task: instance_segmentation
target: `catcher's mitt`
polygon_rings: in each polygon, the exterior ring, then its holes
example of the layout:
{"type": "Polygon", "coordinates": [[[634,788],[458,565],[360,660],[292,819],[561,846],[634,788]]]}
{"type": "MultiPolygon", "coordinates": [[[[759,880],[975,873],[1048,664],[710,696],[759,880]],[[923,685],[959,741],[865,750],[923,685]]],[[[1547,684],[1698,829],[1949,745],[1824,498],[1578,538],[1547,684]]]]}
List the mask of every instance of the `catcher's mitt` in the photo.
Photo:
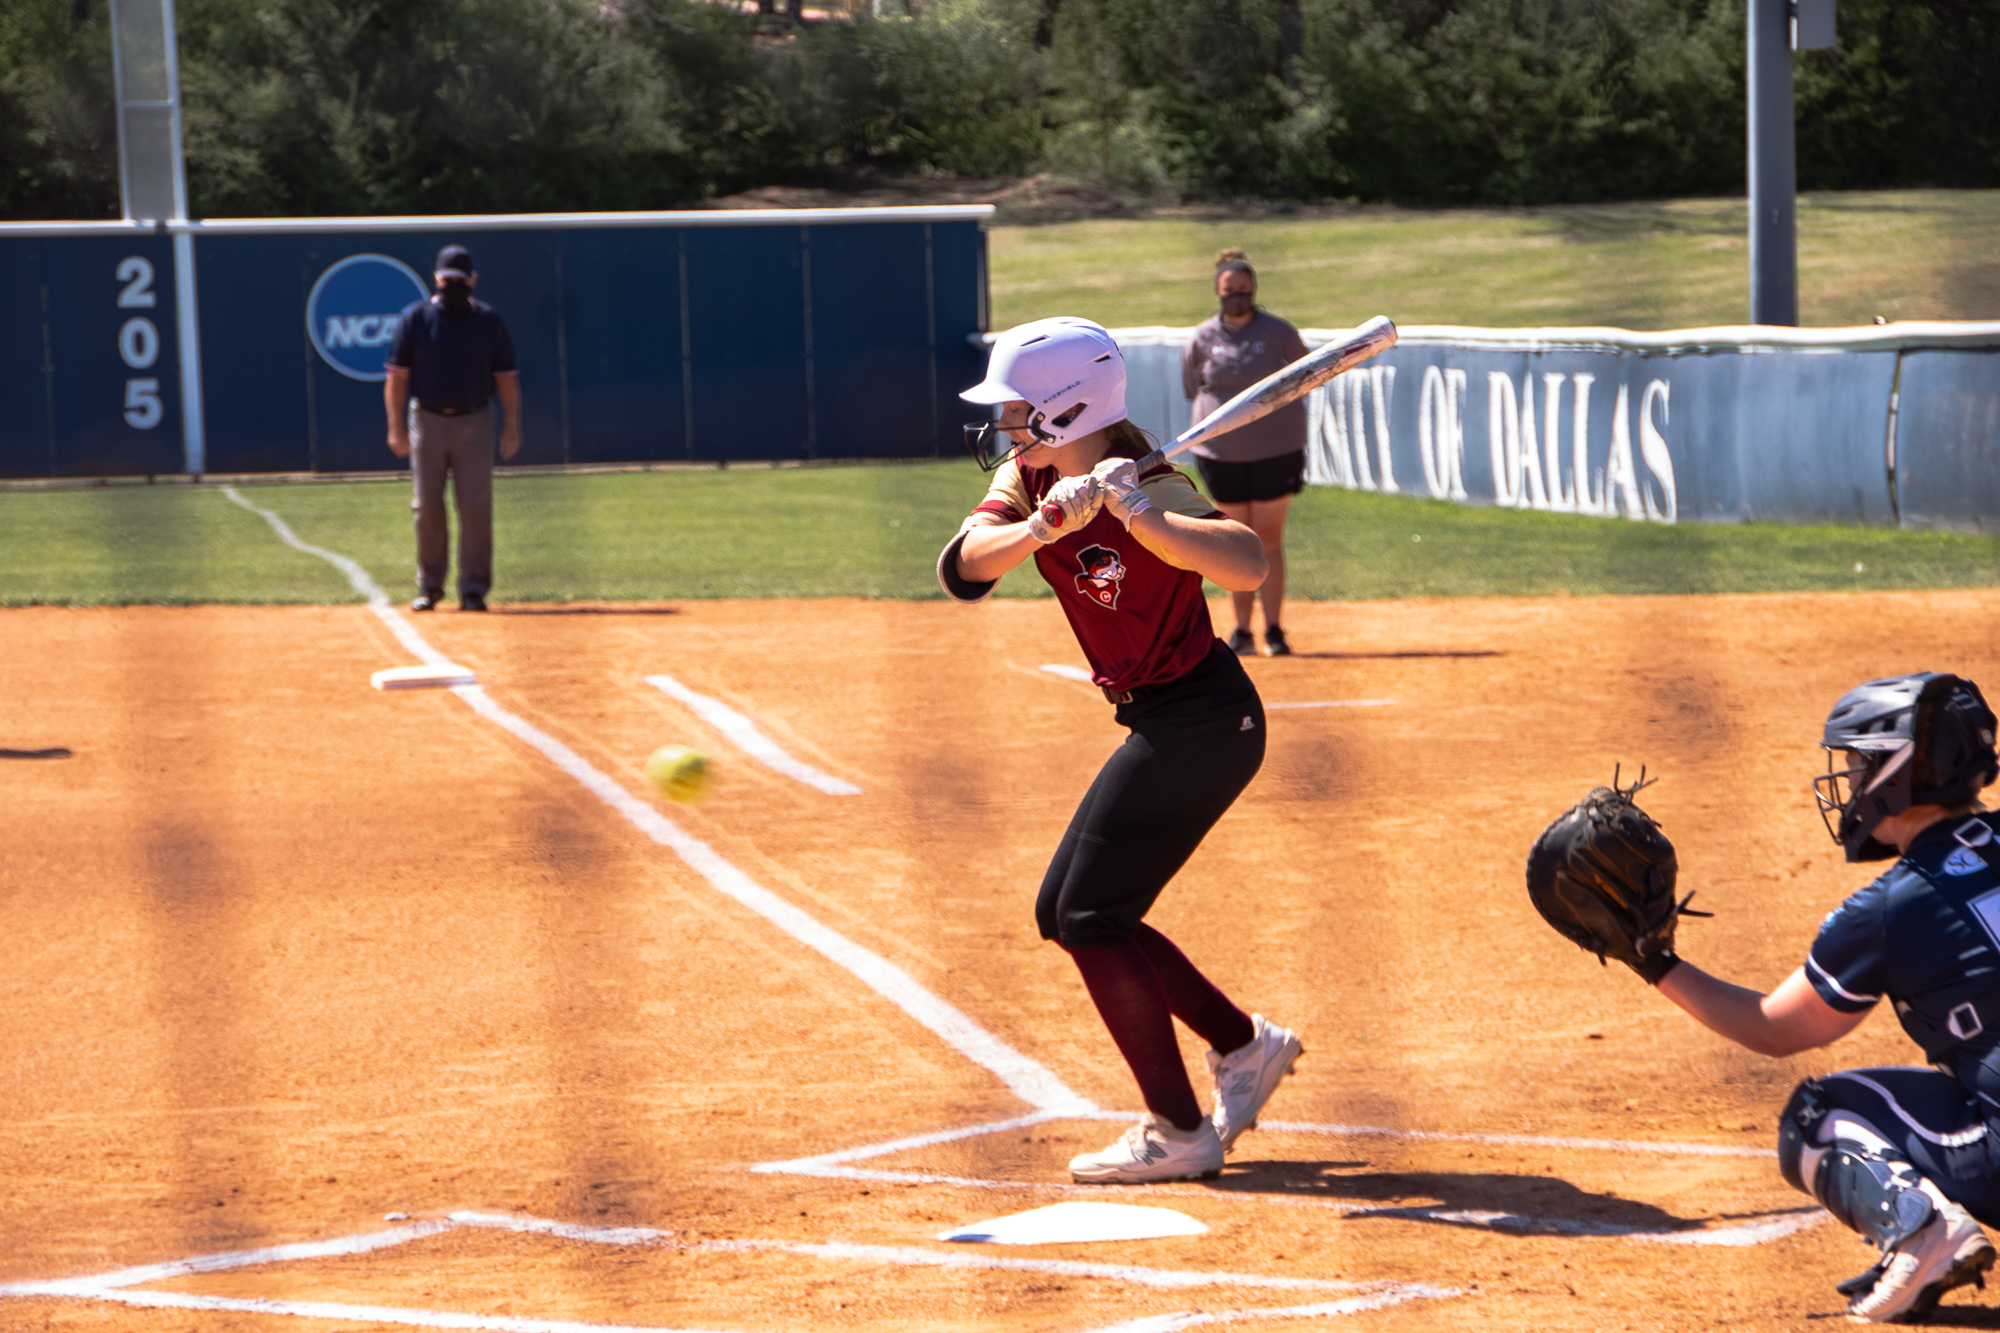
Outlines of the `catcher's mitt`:
{"type": "Polygon", "coordinates": [[[1617,958],[1654,986],[1680,961],[1674,954],[1674,932],[1680,915],[1710,916],[1687,907],[1693,893],[1676,903],[1677,862],[1674,848],[1657,823],[1634,803],[1636,793],[1648,785],[1642,768],[1640,780],[1629,787],[1619,787],[1616,770],[1612,787],[1597,787],[1556,819],[1536,839],[1527,861],[1527,885],[1532,902],[1544,919],[1560,933],[1600,959],[1617,958]]]}

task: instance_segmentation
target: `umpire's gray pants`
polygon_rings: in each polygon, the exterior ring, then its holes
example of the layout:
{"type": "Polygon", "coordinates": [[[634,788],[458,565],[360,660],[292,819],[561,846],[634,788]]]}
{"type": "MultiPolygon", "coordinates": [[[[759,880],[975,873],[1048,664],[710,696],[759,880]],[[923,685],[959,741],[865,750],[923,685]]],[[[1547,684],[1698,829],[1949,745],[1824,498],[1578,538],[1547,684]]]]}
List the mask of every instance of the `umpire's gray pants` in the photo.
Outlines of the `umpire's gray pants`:
{"type": "Polygon", "coordinates": [[[492,583],[492,480],[495,413],[491,403],[466,415],[448,416],[426,411],[413,402],[409,409],[414,518],[417,550],[417,586],[425,595],[442,596],[447,570],[449,529],[444,496],[446,473],[450,473],[459,521],[458,595],[487,594],[492,583]]]}

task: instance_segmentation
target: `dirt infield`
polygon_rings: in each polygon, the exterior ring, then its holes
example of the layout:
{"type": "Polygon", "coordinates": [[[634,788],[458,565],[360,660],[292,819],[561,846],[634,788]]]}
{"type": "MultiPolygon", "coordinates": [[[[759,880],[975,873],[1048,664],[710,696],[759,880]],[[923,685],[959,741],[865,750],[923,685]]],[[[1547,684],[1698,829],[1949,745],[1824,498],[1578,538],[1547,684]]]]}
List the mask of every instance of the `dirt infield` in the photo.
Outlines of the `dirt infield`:
{"type": "MultiPolygon", "coordinates": [[[[1812,1058],[1775,1062],[1736,1051],[1550,934],[1526,905],[1519,864],[1542,822],[1620,762],[1662,775],[1649,797],[1714,919],[1686,926],[1683,952],[1729,977],[1768,986],[1796,965],[1821,916],[1869,873],[1843,864],[1805,792],[1827,704],[1856,679],[1929,666],[1994,680],[2000,592],[1297,605],[1288,624],[1301,657],[1251,664],[1264,696],[1274,707],[1267,765],[1152,918],[1241,1000],[1302,1031],[1308,1057],[1218,1182],[1109,1193],[1067,1188],[1063,1161],[1121,1128],[1058,1108],[1029,1124],[870,1153],[893,1140],[1004,1123],[1034,1111],[1008,1085],[799,932],[814,927],[875,954],[1061,1086],[1108,1111],[1132,1111],[1137,1095],[1065,958],[1036,939],[1029,907],[1046,855],[1117,730],[1096,691],[1040,668],[1081,663],[1055,605],[833,601],[540,608],[410,619],[437,649],[478,671],[484,698],[610,777],[810,924],[782,929],[452,691],[373,692],[368,673],[412,659],[366,608],[17,610],[0,613],[0,748],[69,747],[70,759],[0,760],[6,970],[0,1060],[14,1089],[0,1131],[0,1284],[71,1278],[231,1251],[417,1227],[376,1248],[137,1278],[119,1291],[0,1296],[0,1327],[180,1329],[634,1326],[728,1330],[1095,1329],[1198,1311],[1278,1327],[1306,1308],[1382,1329],[1804,1329],[1840,1311],[1832,1286],[1871,1256],[1781,1183],[1769,1154],[1775,1108],[1804,1073],[1914,1057],[1890,1016],[1812,1058]],[[1070,1198],[1175,1207],[1210,1226],[1199,1237],[1027,1248],[937,1243],[946,1228],[1070,1198]],[[863,789],[831,796],[771,769],[643,677],[661,673],[738,711],[799,761],[863,789]],[[710,803],[672,808],[646,794],[638,766],[663,742],[699,744],[720,769],[710,803]],[[672,1234],[521,1230],[525,1219],[672,1234]]],[[[1992,1327],[1959,1293],[1941,1314],[1992,1327]]]]}

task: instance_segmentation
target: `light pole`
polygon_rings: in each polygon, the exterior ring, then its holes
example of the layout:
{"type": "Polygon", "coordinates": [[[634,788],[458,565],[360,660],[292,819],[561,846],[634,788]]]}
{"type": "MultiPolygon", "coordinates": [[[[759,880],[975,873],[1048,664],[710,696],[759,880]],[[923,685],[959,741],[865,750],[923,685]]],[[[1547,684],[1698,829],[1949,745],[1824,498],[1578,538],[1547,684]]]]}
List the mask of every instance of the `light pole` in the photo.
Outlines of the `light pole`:
{"type": "MultiPolygon", "coordinates": [[[[122,209],[125,219],[159,224],[186,223],[189,214],[183,151],[174,0],[110,0],[122,209]]],[[[205,471],[205,444],[193,238],[184,228],[174,231],[177,343],[180,369],[185,465],[192,476],[205,471]]]]}
{"type": "Polygon", "coordinates": [[[1796,230],[1796,172],[1792,51],[1834,46],[1834,0],[1748,0],[1746,83],[1748,108],[1747,141],[1749,198],[1750,316],[1752,324],[1794,326],[1799,323],[1796,230]]]}

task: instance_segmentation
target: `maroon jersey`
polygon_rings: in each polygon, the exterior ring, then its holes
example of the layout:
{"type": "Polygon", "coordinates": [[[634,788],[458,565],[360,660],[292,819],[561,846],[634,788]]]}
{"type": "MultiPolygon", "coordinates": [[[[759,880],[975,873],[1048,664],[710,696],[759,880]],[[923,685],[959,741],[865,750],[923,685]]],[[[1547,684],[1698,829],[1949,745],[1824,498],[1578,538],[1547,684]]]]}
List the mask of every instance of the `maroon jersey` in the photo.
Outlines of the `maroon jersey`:
{"type": "MultiPolygon", "coordinates": [[[[1055,592],[1100,686],[1119,692],[1178,679],[1204,660],[1216,640],[1198,574],[1150,547],[1104,507],[1083,528],[1037,550],[1036,567],[1055,592]]],[[[1032,514],[1061,475],[1053,468],[1024,469],[1011,460],[996,473],[990,493],[974,512],[993,514],[1008,522],[1022,522],[1032,514]]],[[[1221,516],[1184,475],[1164,463],[1141,477],[1142,488],[1155,508],[1203,519],[1221,516]]]]}

